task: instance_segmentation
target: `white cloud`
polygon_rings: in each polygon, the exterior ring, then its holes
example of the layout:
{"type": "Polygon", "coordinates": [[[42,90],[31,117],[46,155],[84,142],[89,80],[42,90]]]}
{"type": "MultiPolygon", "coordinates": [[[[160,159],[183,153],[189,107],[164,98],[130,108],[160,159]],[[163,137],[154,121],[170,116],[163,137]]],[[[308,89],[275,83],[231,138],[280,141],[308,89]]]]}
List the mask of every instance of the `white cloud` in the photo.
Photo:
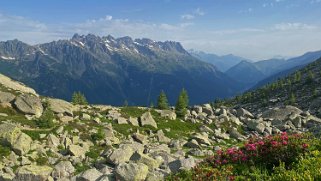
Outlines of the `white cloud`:
{"type": "Polygon", "coordinates": [[[202,16],[205,15],[205,12],[203,11],[199,8],[198,8],[196,9],[191,13],[187,14],[185,14],[181,15],[181,19],[186,20],[190,20],[194,19],[198,16],[202,16]]]}
{"type": "Polygon", "coordinates": [[[203,11],[199,8],[197,8],[194,12],[195,16],[196,15],[202,16],[205,15],[205,12],[203,11]]]}
{"type": "Polygon", "coordinates": [[[191,20],[195,18],[195,16],[190,14],[183,14],[185,15],[181,15],[181,18],[185,20],[191,20]]]}
{"type": "Polygon", "coordinates": [[[271,29],[276,30],[287,31],[291,30],[295,30],[310,29],[315,29],[316,27],[314,26],[302,23],[279,23],[281,24],[277,24],[271,29]]]}
{"type": "Polygon", "coordinates": [[[253,8],[249,8],[245,10],[240,10],[239,13],[252,13],[253,12],[253,8]]]}

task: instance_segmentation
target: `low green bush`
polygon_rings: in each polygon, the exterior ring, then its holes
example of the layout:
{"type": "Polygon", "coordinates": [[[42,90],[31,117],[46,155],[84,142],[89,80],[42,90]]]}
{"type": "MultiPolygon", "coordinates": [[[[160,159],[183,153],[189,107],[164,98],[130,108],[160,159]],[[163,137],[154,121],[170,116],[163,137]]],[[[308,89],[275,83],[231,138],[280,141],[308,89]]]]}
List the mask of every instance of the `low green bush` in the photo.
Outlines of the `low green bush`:
{"type": "Polygon", "coordinates": [[[39,128],[51,128],[55,126],[54,122],[53,121],[55,118],[54,114],[51,110],[47,109],[48,110],[45,110],[43,114],[40,118],[36,120],[36,123],[39,128]]]}

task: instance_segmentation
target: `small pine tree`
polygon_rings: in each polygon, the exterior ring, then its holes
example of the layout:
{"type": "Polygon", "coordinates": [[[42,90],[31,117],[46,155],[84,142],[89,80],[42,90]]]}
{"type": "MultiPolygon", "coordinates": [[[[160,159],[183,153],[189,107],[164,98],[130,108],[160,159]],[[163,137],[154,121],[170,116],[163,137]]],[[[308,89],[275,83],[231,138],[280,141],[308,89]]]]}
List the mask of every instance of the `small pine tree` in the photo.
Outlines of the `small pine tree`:
{"type": "Polygon", "coordinates": [[[296,101],[296,97],[295,97],[294,93],[291,93],[290,99],[290,103],[293,105],[294,105],[296,101]]]}
{"type": "Polygon", "coordinates": [[[183,117],[186,115],[187,111],[188,101],[189,103],[187,92],[185,89],[183,89],[180,94],[179,96],[176,104],[175,109],[177,116],[182,118],[183,117]]]}
{"type": "Polygon", "coordinates": [[[317,91],[314,87],[313,94],[314,99],[316,96],[317,98],[317,91]]]}
{"type": "Polygon", "coordinates": [[[151,102],[149,107],[152,108],[154,108],[154,105],[153,101],[151,102]]]}
{"type": "Polygon", "coordinates": [[[188,104],[189,106],[189,97],[187,91],[183,88],[181,92],[183,99],[187,108],[188,104]]]}
{"type": "Polygon", "coordinates": [[[74,92],[72,96],[72,103],[75,104],[83,105],[87,105],[88,103],[85,96],[81,92],[77,91],[79,92],[74,92]]]}
{"type": "Polygon", "coordinates": [[[297,71],[295,75],[296,75],[296,82],[300,82],[301,80],[301,71],[297,71]]]}
{"type": "Polygon", "coordinates": [[[307,81],[308,83],[312,83],[314,78],[314,75],[312,71],[311,70],[308,72],[308,76],[307,81]]]}
{"type": "Polygon", "coordinates": [[[158,99],[157,104],[157,108],[162,110],[169,109],[169,107],[168,100],[164,91],[161,91],[159,96],[158,99]]]}
{"type": "Polygon", "coordinates": [[[123,105],[124,107],[128,107],[128,102],[129,101],[125,100],[123,105]]]}

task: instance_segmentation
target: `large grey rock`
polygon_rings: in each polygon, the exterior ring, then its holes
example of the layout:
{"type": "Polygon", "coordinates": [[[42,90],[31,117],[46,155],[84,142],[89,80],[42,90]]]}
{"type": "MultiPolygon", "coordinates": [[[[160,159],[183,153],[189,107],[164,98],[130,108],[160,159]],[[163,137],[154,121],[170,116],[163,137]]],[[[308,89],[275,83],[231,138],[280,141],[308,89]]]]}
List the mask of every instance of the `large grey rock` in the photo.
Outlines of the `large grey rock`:
{"type": "Polygon", "coordinates": [[[263,113],[262,117],[264,118],[271,119],[284,120],[291,114],[296,114],[298,115],[302,113],[302,110],[298,109],[297,107],[291,106],[287,106],[283,108],[277,108],[263,112],[263,113]]]}
{"type": "Polygon", "coordinates": [[[140,120],[140,125],[142,126],[149,125],[155,128],[157,128],[157,125],[154,119],[153,118],[151,113],[149,112],[144,113],[142,116],[141,115],[139,122],[140,120]]]}
{"type": "Polygon", "coordinates": [[[14,180],[17,181],[47,181],[48,178],[53,170],[51,167],[47,166],[28,165],[26,165],[17,169],[16,176],[14,180]]]}
{"type": "Polygon", "coordinates": [[[75,172],[75,168],[73,166],[70,161],[63,161],[59,162],[56,166],[55,164],[54,170],[52,174],[53,177],[58,179],[59,178],[70,178],[73,174],[75,172]]]}
{"type": "Polygon", "coordinates": [[[0,91],[0,103],[10,103],[11,102],[15,99],[15,95],[12,94],[8,92],[4,92],[0,91]]]}
{"type": "Polygon", "coordinates": [[[83,113],[82,112],[81,119],[81,120],[90,121],[91,120],[91,116],[89,114],[83,113]]]}
{"type": "Polygon", "coordinates": [[[21,132],[20,128],[13,124],[5,123],[0,125],[0,141],[4,144],[11,146],[11,147],[15,152],[16,154],[21,155],[22,155],[28,152],[30,149],[32,141],[31,137],[21,132]]]}
{"type": "Polygon", "coordinates": [[[223,131],[219,128],[217,129],[215,129],[214,132],[214,136],[217,138],[222,139],[226,139],[226,140],[230,139],[230,136],[228,134],[224,133],[221,132],[223,131]]]}
{"type": "Polygon", "coordinates": [[[161,116],[162,117],[167,118],[171,120],[175,120],[177,116],[175,112],[171,110],[161,110],[159,111],[161,116]]]}
{"type": "Polygon", "coordinates": [[[245,122],[250,129],[253,130],[257,131],[259,133],[263,133],[265,128],[265,125],[263,124],[264,123],[257,120],[249,120],[245,122]]]}
{"type": "Polygon", "coordinates": [[[156,134],[156,139],[157,137],[158,142],[163,143],[168,143],[172,140],[170,138],[166,137],[163,131],[164,130],[158,130],[156,134]]]}
{"type": "Polygon", "coordinates": [[[240,108],[238,109],[237,110],[237,116],[239,117],[252,118],[255,117],[251,114],[253,113],[251,113],[245,109],[244,108],[240,108]]]}
{"type": "Polygon", "coordinates": [[[139,126],[138,118],[134,117],[129,117],[128,121],[131,125],[135,126],[139,126]]]}
{"type": "Polygon", "coordinates": [[[197,133],[193,135],[192,134],[191,139],[195,139],[199,144],[211,145],[211,142],[210,142],[207,134],[205,133],[199,134],[201,133],[197,133]]]}
{"type": "Polygon", "coordinates": [[[107,116],[107,118],[113,120],[117,120],[119,116],[120,118],[121,114],[116,110],[109,110],[107,116]]]}
{"type": "Polygon", "coordinates": [[[200,106],[195,105],[193,108],[193,110],[196,112],[194,113],[198,113],[197,114],[202,112],[202,107],[200,106]]]}
{"type": "Polygon", "coordinates": [[[207,114],[207,116],[215,115],[214,114],[212,107],[208,104],[205,104],[204,106],[203,104],[202,111],[203,112],[207,114]]]}
{"type": "Polygon", "coordinates": [[[54,148],[60,145],[60,141],[59,138],[58,138],[53,134],[49,134],[47,137],[47,145],[51,147],[55,147],[54,148]]]}
{"type": "Polygon", "coordinates": [[[6,87],[10,89],[12,89],[18,91],[22,93],[32,94],[38,96],[35,90],[31,88],[26,86],[23,84],[19,82],[14,81],[8,77],[3,75],[4,74],[0,74],[0,84],[1,84],[6,87]]]}
{"type": "Polygon", "coordinates": [[[168,165],[171,171],[171,172],[175,173],[181,170],[189,170],[194,167],[196,166],[196,162],[194,158],[192,157],[188,158],[179,159],[169,163],[168,165]]]}
{"type": "Polygon", "coordinates": [[[138,133],[134,133],[132,136],[133,139],[139,143],[144,144],[145,144],[146,141],[147,143],[147,136],[144,135],[137,132],[138,133]]]}
{"type": "Polygon", "coordinates": [[[214,131],[210,128],[205,125],[201,125],[199,128],[200,131],[202,132],[213,133],[214,131]]]}
{"type": "Polygon", "coordinates": [[[116,177],[117,180],[124,181],[141,181],[145,180],[148,173],[148,166],[144,165],[146,164],[138,163],[123,163],[119,165],[118,165],[115,171],[116,177]]]}
{"type": "Polygon", "coordinates": [[[107,124],[109,125],[106,125],[104,129],[103,128],[106,137],[109,138],[113,138],[114,137],[114,133],[113,129],[112,124],[107,124]]]}
{"type": "Polygon", "coordinates": [[[66,101],[59,99],[48,98],[47,100],[49,104],[50,108],[53,112],[57,114],[61,113],[71,116],[73,116],[73,110],[75,110],[74,106],[70,103],[66,101]]]}
{"type": "Polygon", "coordinates": [[[245,140],[245,136],[238,132],[237,128],[234,127],[229,130],[230,137],[236,139],[240,141],[244,141],[245,140]]]}
{"type": "Polygon", "coordinates": [[[189,141],[183,146],[190,148],[201,148],[201,147],[195,139],[193,139],[189,141]]]}
{"type": "Polygon", "coordinates": [[[156,181],[165,180],[164,177],[169,173],[164,172],[166,171],[159,170],[155,170],[157,171],[149,172],[146,178],[146,181],[156,181]]]}
{"type": "Polygon", "coordinates": [[[39,118],[42,115],[43,111],[43,107],[40,99],[39,98],[39,97],[29,94],[22,94],[24,95],[19,95],[16,99],[14,103],[14,104],[17,109],[23,113],[31,115],[34,115],[39,118]]]}
{"type": "Polygon", "coordinates": [[[135,162],[138,163],[142,163],[146,165],[152,170],[158,168],[160,166],[161,162],[152,158],[145,154],[137,152],[136,152],[131,156],[130,160],[135,162]]]}
{"type": "Polygon", "coordinates": [[[78,157],[84,157],[85,153],[90,150],[86,147],[84,147],[77,145],[69,145],[68,149],[71,154],[72,155],[78,157]]]}
{"type": "Polygon", "coordinates": [[[32,142],[32,138],[26,134],[24,133],[20,133],[22,134],[19,134],[16,140],[12,143],[11,142],[11,146],[13,150],[16,154],[20,155],[20,156],[25,154],[28,153],[31,147],[32,142]]]}
{"type": "Polygon", "coordinates": [[[302,124],[302,118],[299,116],[296,117],[292,120],[291,120],[294,126],[298,128],[301,128],[302,124]]]}
{"type": "Polygon", "coordinates": [[[87,170],[82,173],[78,175],[76,180],[79,181],[95,181],[97,180],[102,176],[104,175],[96,169],[94,168],[87,170]]]}
{"type": "Polygon", "coordinates": [[[118,117],[116,120],[117,124],[128,124],[127,119],[123,117],[118,117]]]}
{"type": "Polygon", "coordinates": [[[0,180],[3,181],[12,181],[14,179],[15,175],[11,170],[8,174],[8,172],[4,172],[3,170],[0,170],[0,180]]]}
{"type": "Polygon", "coordinates": [[[121,163],[123,163],[129,161],[131,157],[135,150],[130,146],[128,145],[126,145],[124,146],[114,150],[107,158],[107,161],[112,164],[117,165],[121,163]]]}

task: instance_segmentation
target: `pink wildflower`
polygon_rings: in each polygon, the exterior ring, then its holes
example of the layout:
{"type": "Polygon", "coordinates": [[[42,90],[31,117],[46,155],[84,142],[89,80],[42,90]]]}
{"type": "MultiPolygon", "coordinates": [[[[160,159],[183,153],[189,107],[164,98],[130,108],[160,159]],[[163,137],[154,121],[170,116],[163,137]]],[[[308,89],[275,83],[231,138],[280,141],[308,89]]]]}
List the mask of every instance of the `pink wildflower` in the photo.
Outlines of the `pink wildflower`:
{"type": "Polygon", "coordinates": [[[304,142],[302,146],[304,149],[308,148],[309,145],[305,143],[304,142]]]}
{"type": "Polygon", "coordinates": [[[277,146],[278,144],[278,142],[273,140],[274,141],[271,141],[272,146],[277,146]]]}
{"type": "Polygon", "coordinates": [[[264,141],[260,140],[262,141],[257,142],[258,145],[264,145],[264,141]]]}
{"type": "Polygon", "coordinates": [[[256,150],[256,145],[254,144],[247,144],[246,147],[248,151],[252,151],[256,150]]]}
{"type": "Polygon", "coordinates": [[[231,154],[230,155],[234,153],[234,149],[233,148],[229,148],[228,150],[227,148],[227,154],[231,154]]]}

